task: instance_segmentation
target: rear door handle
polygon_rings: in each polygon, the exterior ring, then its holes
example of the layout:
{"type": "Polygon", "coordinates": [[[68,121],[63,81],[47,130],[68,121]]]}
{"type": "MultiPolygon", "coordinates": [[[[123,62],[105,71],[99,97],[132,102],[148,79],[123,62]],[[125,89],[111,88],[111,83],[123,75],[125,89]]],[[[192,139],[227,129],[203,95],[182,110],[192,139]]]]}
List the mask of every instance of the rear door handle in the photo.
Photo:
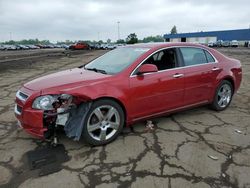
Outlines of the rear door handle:
{"type": "Polygon", "coordinates": [[[220,70],[221,69],[217,67],[213,67],[215,68],[212,68],[212,71],[220,70]]]}
{"type": "Polygon", "coordinates": [[[175,78],[179,78],[184,76],[184,74],[181,74],[177,73],[172,76],[175,78]]]}

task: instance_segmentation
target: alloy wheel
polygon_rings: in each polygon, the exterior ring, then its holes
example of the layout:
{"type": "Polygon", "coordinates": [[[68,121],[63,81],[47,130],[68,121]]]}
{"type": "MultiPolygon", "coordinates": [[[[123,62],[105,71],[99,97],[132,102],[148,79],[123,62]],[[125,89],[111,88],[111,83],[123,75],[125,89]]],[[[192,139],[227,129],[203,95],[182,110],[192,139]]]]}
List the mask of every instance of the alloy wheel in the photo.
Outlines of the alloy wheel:
{"type": "Polygon", "coordinates": [[[226,83],[222,85],[221,86],[218,91],[217,96],[218,106],[222,108],[224,108],[230,103],[232,95],[232,91],[231,87],[227,84],[226,83]]]}
{"type": "Polygon", "coordinates": [[[90,136],[94,139],[98,141],[105,141],[109,139],[113,136],[115,135],[118,130],[121,123],[121,118],[117,109],[114,107],[110,105],[103,105],[94,109],[90,115],[87,122],[87,130],[90,136]]]}

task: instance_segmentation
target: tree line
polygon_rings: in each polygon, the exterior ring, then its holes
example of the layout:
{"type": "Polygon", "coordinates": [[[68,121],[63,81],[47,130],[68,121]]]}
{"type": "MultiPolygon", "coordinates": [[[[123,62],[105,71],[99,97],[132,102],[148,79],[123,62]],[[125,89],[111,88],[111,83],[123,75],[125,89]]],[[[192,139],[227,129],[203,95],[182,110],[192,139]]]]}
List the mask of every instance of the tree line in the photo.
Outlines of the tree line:
{"type": "MultiPolygon", "coordinates": [[[[159,35],[153,36],[149,36],[142,39],[138,39],[137,35],[134,33],[132,33],[128,35],[126,39],[120,39],[112,43],[123,44],[132,44],[139,43],[158,42],[164,42],[164,40],[163,36],[159,35]]],[[[23,39],[25,40],[16,41],[12,40],[4,42],[1,44],[15,45],[20,44],[24,45],[33,44],[39,44],[44,45],[53,44],[48,40],[30,39],[23,39]]],[[[107,39],[107,41],[101,41],[103,40],[95,41],[91,41],[89,40],[83,41],[81,42],[91,43],[89,44],[101,43],[99,44],[106,43],[111,43],[111,39],[107,39]]],[[[77,42],[79,41],[64,40],[66,41],[57,41],[56,45],[57,44],[72,44],[77,42]]],[[[177,34],[177,29],[174,25],[170,32],[172,34],[177,34]]]]}
{"type": "MultiPolygon", "coordinates": [[[[136,34],[135,33],[131,33],[125,40],[123,39],[118,40],[115,42],[113,43],[124,44],[122,43],[132,44],[140,42],[146,43],[149,42],[163,42],[164,40],[164,38],[163,37],[159,35],[155,36],[150,36],[146,37],[141,40],[138,39],[136,34]]],[[[25,39],[17,41],[13,40],[12,40],[0,43],[2,44],[11,45],[15,45],[19,44],[24,45],[32,45],[39,44],[44,45],[53,44],[48,40],[30,39],[25,39]]],[[[93,41],[87,40],[81,42],[94,43],[111,43],[111,40],[109,39],[106,41],[101,40],[97,41],[93,41]]],[[[79,41],[66,40],[64,41],[57,41],[56,44],[72,44],[77,42],[79,41]]]]}

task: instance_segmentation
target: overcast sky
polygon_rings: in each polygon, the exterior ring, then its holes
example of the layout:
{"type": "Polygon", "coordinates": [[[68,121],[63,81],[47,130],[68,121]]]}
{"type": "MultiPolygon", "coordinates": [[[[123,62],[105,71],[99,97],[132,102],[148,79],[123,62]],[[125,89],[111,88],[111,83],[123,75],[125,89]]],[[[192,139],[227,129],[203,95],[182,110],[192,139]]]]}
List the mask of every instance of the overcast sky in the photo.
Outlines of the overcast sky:
{"type": "Polygon", "coordinates": [[[129,33],[136,33],[139,38],[141,38],[152,35],[162,35],[170,32],[171,28],[176,24],[178,32],[188,32],[205,31],[246,28],[250,28],[250,0],[0,0],[0,42],[11,39],[15,40],[35,38],[54,41],[71,40],[96,40],[100,39],[105,41],[109,38],[116,42],[118,35],[118,20],[120,23],[120,34],[121,38],[126,38],[129,33]]]}

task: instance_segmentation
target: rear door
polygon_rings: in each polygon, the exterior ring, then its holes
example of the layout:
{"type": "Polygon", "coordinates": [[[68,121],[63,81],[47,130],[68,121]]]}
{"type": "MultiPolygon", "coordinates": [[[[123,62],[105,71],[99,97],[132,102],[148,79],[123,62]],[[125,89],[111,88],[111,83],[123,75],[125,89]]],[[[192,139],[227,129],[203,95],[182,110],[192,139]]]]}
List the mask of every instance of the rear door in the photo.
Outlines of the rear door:
{"type": "Polygon", "coordinates": [[[195,47],[181,47],[180,49],[185,67],[185,86],[184,101],[184,105],[190,105],[202,103],[208,101],[214,88],[213,84],[216,78],[216,74],[217,74],[219,70],[218,67],[215,71],[215,64],[213,63],[216,63],[214,59],[210,53],[203,49],[195,47]],[[215,62],[208,62],[210,61],[214,61],[215,62]]]}

